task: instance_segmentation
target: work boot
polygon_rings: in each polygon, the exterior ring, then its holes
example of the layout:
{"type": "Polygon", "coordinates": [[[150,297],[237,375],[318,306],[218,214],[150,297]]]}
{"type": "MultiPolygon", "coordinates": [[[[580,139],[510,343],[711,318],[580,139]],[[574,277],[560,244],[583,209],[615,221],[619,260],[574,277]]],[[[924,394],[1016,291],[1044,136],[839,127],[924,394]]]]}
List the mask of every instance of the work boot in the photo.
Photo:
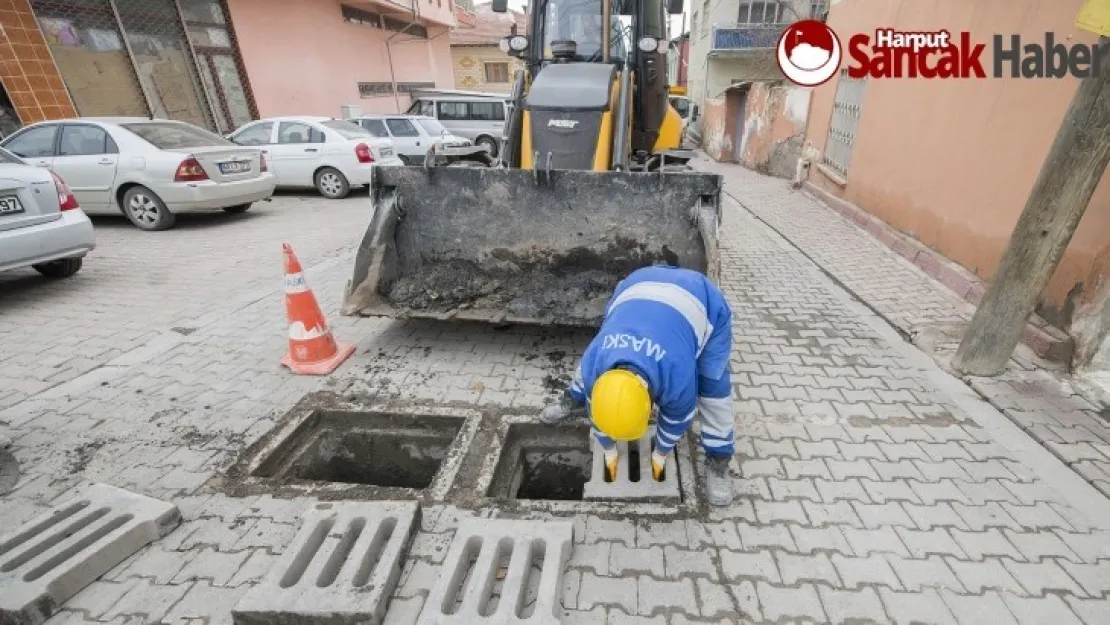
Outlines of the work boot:
{"type": "Polygon", "coordinates": [[[539,418],[542,423],[550,425],[558,423],[573,415],[585,415],[585,410],[584,406],[577,406],[569,397],[564,395],[559,401],[544,408],[539,418]]]}
{"type": "Polygon", "coordinates": [[[705,464],[706,474],[706,490],[709,503],[713,506],[727,506],[731,504],[733,498],[732,481],[728,471],[730,456],[707,456],[705,464]]]}

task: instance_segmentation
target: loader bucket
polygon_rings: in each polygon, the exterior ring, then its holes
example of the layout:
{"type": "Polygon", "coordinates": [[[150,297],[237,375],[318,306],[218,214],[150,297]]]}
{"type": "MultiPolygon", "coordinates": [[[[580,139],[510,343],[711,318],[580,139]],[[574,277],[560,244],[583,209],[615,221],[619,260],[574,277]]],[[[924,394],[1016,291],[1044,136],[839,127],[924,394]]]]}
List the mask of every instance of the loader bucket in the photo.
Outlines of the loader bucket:
{"type": "Polygon", "coordinates": [[[473,320],[495,323],[597,327],[603,317],[605,306],[617,283],[636,268],[662,263],[695,269],[717,280],[720,262],[717,246],[721,182],[719,175],[693,172],[644,173],[442,167],[374,167],[370,191],[374,215],[357,253],[353,276],[346,289],[341,312],[346,315],[473,320]]]}

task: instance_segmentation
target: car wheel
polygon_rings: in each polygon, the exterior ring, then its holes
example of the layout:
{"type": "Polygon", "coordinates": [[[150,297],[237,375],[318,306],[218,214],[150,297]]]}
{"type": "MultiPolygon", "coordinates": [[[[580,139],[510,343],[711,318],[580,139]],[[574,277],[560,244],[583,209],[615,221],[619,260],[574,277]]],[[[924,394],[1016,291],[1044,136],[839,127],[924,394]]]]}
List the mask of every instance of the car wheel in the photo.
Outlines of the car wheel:
{"type": "Polygon", "coordinates": [[[497,143],[493,138],[486,136],[481,136],[475,141],[475,145],[485,147],[488,151],[491,157],[497,157],[498,153],[498,148],[497,143]]]}
{"type": "Polygon", "coordinates": [[[83,258],[66,258],[44,263],[36,264],[32,266],[36,271],[45,276],[52,278],[66,278],[72,276],[78,272],[82,266],[83,258]]]}
{"type": "Polygon", "coordinates": [[[123,198],[123,204],[124,212],[134,225],[146,231],[159,231],[169,229],[175,223],[175,217],[168,209],[159,197],[144,186],[135,186],[126,191],[123,198]]]}
{"type": "Polygon", "coordinates": [[[230,214],[240,214],[246,212],[252,206],[252,202],[244,204],[233,206],[223,208],[224,211],[230,214]]]}
{"type": "Polygon", "coordinates": [[[330,199],[341,199],[346,197],[350,191],[350,185],[348,181],[342,173],[335,169],[330,167],[325,167],[317,172],[315,178],[315,185],[317,189],[321,194],[330,199]]]}

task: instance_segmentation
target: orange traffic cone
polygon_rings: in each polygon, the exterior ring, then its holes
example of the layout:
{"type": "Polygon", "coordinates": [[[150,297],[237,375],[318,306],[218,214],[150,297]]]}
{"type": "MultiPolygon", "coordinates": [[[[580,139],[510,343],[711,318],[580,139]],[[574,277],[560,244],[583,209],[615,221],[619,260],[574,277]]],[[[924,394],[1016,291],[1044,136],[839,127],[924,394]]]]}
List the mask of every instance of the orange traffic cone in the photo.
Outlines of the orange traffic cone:
{"type": "Polygon", "coordinates": [[[286,303],[289,326],[289,351],[281,360],[281,364],[288,367],[295,373],[303,375],[328,375],[355,352],[354,344],[337,343],[328,327],[324,316],[313,293],[307,284],[302,268],[290,245],[283,244],[286,303]]]}

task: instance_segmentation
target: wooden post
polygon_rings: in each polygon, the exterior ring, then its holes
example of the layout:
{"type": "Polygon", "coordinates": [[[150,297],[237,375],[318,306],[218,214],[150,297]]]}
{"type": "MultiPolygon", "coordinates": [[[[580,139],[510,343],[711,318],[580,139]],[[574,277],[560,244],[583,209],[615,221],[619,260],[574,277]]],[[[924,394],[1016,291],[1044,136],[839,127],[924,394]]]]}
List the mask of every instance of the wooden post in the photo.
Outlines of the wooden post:
{"type": "Polygon", "coordinates": [[[1099,72],[1082,79],[1012,234],[997,271],[960,344],[952,364],[956,370],[967,374],[989,376],[1001,373],[1019,341],[1028,317],[1034,310],[1038,298],[1053,274],[1110,160],[1110,39],[1103,35],[1099,40],[1099,72]]]}

